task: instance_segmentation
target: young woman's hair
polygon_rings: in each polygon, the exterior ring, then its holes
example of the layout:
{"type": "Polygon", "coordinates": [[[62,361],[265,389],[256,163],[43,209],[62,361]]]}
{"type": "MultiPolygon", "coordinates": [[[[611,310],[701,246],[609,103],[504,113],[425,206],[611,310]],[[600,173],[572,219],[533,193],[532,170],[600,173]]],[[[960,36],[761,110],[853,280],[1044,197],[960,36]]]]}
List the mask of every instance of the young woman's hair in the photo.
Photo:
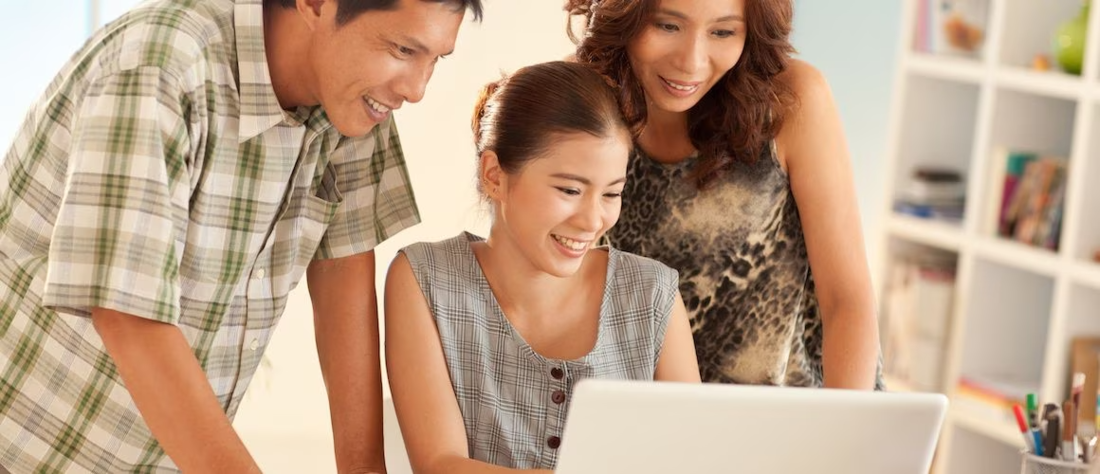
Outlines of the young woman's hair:
{"type": "Polygon", "coordinates": [[[477,156],[489,150],[495,153],[502,169],[509,174],[517,173],[528,161],[537,158],[551,146],[556,136],[572,133],[585,133],[599,138],[614,137],[617,133],[628,139],[628,130],[619,108],[614,90],[607,80],[590,68],[573,62],[554,61],[525,67],[497,81],[489,83],[483,88],[472,118],[472,127],[477,156]]]}
{"type": "MultiPolygon", "coordinates": [[[[794,50],[789,41],[793,15],[792,0],[745,0],[746,37],[744,51],[739,61],[688,113],[689,138],[701,156],[693,177],[700,188],[730,166],[733,161],[754,162],[782,127],[785,111],[796,98],[789,85],[775,78],[787,68],[790,55],[794,50]]],[[[567,0],[566,7],[571,17],[582,16],[588,28],[580,39],[571,27],[566,29],[576,45],[576,60],[593,68],[614,83],[619,89],[623,113],[634,135],[639,133],[646,120],[646,103],[643,89],[633,73],[626,46],[652,22],[659,0],[567,0]]]]}

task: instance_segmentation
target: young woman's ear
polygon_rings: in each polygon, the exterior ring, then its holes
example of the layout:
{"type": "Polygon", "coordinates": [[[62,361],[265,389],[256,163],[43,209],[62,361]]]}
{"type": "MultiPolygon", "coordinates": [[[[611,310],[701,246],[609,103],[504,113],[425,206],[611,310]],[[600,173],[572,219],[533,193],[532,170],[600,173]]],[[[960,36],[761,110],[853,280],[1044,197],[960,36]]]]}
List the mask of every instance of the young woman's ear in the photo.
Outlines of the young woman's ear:
{"type": "Polygon", "coordinates": [[[505,177],[504,171],[500,166],[496,153],[492,151],[484,151],[480,158],[480,168],[481,172],[479,177],[482,190],[488,198],[494,201],[498,201],[503,195],[503,189],[505,177]]]}

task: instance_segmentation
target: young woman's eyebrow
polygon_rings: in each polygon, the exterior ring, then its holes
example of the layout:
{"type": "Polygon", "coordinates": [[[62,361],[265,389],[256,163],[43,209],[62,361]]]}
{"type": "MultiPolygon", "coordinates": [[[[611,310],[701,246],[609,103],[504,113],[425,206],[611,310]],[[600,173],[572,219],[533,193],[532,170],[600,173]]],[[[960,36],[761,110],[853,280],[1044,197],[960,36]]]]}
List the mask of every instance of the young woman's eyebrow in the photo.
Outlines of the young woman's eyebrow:
{"type": "MultiPolygon", "coordinates": [[[[567,173],[556,173],[551,175],[551,177],[556,178],[574,181],[578,182],[585,185],[590,185],[593,183],[589,179],[584,177],[567,173]]],[[[608,185],[614,185],[622,183],[626,181],[626,176],[619,178],[612,182],[608,185]]]]}

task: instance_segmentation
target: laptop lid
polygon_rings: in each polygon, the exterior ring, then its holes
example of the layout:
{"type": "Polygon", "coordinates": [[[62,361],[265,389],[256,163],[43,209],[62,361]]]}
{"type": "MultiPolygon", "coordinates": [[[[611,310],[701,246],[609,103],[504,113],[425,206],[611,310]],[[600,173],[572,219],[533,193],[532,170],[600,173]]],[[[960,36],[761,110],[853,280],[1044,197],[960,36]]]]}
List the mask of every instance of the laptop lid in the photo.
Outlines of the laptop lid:
{"type": "Polygon", "coordinates": [[[928,474],[948,401],[942,394],[920,393],[892,393],[844,390],[600,380],[589,379],[578,382],[564,431],[556,474],[625,473],[637,474],[696,473],[847,474],[928,474]]]}

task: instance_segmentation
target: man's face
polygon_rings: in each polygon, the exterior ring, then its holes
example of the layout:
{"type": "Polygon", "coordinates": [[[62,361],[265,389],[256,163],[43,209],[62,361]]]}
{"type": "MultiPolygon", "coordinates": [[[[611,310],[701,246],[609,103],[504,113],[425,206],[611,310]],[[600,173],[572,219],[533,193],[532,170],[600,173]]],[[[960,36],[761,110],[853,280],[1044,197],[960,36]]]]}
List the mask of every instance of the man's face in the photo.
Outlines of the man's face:
{"type": "Polygon", "coordinates": [[[345,136],[354,137],[367,134],[376,125],[387,119],[392,110],[407,102],[415,103],[421,100],[438,59],[452,52],[464,12],[452,3],[415,0],[399,0],[396,9],[367,11],[343,25],[336,25],[337,0],[325,0],[320,9],[320,16],[312,33],[309,57],[309,64],[314,93],[337,130],[345,136]]]}

